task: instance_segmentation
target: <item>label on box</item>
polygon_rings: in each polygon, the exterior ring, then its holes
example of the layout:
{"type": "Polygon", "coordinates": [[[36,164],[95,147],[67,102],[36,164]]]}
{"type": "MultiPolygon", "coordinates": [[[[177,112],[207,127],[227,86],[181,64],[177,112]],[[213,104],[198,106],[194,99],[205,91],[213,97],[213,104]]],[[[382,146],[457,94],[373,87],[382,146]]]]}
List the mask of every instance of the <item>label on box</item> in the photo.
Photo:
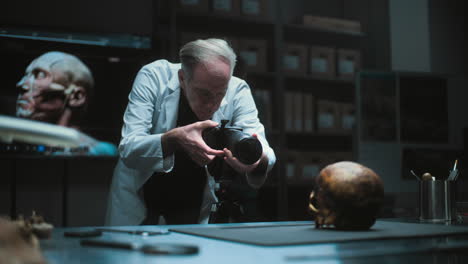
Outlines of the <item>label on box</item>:
{"type": "Polygon", "coordinates": [[[294,55],[284,55],[283,58],[283,65],[285,69],[295,70],[299,69],[299,57],[294,55]]]}
{"type": "Polygon", "coordinates": [[[294,163],[290,163],[290,162],[286,164],[286,176],[289,178],[295,177],[294,176],[295,167],[294,163]]]}
{"type": "Polygon", "coordinates": [[[257,15],[260,14],[260,1],[258,0],[243,0],[242,3],[242,12],[245,14],[257,15]]]}
{"type": "Polygon", "coordinates": [[[183,5],[198,5],[200,2],[200,0],[180,0],[180,3],[183,5]]]}
{"type": "Polygon", "coordinates": [[[302,177],[305,178],[313,178],[317,176],[319,174],[320,170],[318,165],[314,164],[306,164],[303,168],[302,177]]]}
{"type": "Polygon", "coordinates": [[[213,6],[214,10],[225,11],[231,11],[231,1],[233,0],[213,0],[213,6]]]}
{"type": "Polygon", "coordinates": [[[320,128],[333,128],[334,126],[334,115],[331,113],[320,113],[318,119],[318,124],[320,128]]]}
{"type": "Polygon", "coordinates": [[[310,61],[311,72],[316,72],[323,73],[327,72],[328,68],[328,63],[327,59],[316,57],[317,58],[312,58],[310,61]]]}
{"type": "Polygon", "coordinates": [[[245,60],[245,63],[249,66],[256,66],[257,64],[257,52],[253,51],[242,51],[239,53],[241,57],[245,60]]]}
{"type": "Polygon", "coordinates": [[[354,72],[355,67],[354,66],[354,61],[352,60],[340,60],[339,65],[339,70],[340,74],[353,74],[354,72]]]}
{"type": "Polygon", "coordinates": [[[304,130],[305,132],[309,132],[313,131],[313,120],[310,118],[306,118],[304,121],[304,130]]]}
{"type": "Polygon", "coordinates": [[[342,117],[342,128],[347,130],[352,129],[355,122],[355,117],[352,115],[346,115],[342,117]]]}

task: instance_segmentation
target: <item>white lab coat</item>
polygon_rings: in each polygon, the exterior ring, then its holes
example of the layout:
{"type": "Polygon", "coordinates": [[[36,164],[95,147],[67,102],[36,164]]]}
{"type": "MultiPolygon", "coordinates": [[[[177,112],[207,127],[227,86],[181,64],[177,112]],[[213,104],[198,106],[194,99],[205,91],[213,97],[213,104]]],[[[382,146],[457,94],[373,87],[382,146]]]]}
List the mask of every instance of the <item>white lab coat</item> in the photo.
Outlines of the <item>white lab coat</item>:
{"type": "MultiPolygon", "coordinates": [[[[125,114],[121,140],[119,146],[119,160],[115,168],[109,196],[106,220],[106,225],[139,225],[146,217],[146,210],[141,189],[144,184],[154,172],[168,172],[172,170],[174,163],[174,155],[164,159],[161,144],[161,135],[176,126],[180,94],[180,87],[178,77],[179,64],[172,64],[165,60],[159,60],[143,67],[139,72],[134,82],[125,114]]],[[[232,77],[225,96],[221,103],[220,107],[214,114],[212,120],[219,123],[224,118],[232,121],[227,125],[242,127],[246,133],[252,134],[256,133],[262,144],[265,154],[269,157],[268,172],[272,168],[276,160],[275,154],[265,139],[264,126],[259,122],[257,110],[249,87],[246,82],[236,77],[232,77]]],[[[207,197],[206,193],[210,188],[206,187],[204,197],[207,197]]]]}

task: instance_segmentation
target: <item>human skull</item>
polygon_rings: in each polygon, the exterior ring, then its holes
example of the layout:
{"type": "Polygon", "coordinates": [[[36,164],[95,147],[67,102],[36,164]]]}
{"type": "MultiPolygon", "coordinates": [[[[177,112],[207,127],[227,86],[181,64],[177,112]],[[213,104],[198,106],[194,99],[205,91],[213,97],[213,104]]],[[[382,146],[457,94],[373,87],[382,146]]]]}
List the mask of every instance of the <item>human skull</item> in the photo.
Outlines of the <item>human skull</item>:
{"type": "Polygon", "coordinates": [[[16,116],[51,123],[57,123],[63,113],[65,107],[69,106],[71,101],[76,102],[74,106],[80,106],[85,105],[87,101],[86,97],[93,85],[93,79],[90,71],[84,63],[74,56],[63,52],[48,52],[33,60],[26,69],[24,77],[16,85],[20,89],[16,107],[16,116]],[[78,94],[74,101],[72,97],[78,94]]]}
{"type": "Polygon", "coordinates": [[[331,164],[322,169],[316,179],[314,190],[310,195],[310,201],[309,208],[315,216],[315,222],[316,228],[330,227],[333,226],[338,229],[351,230],[362,230],[369,229],[375,222],[378,213],[383,202],[384,194],[384,190],[383,183],[379,176],[372,170],[358,163],[347,161],[344,161],[331,164]]]}
{"type": "Polygon", "coordinates": [[[0,217],[0,263],[37,264],[45,264],[46,262],[40,250],[38,240],[35,235],[31,232],[30,228],[22,222],[14,222],[0,217]]]}

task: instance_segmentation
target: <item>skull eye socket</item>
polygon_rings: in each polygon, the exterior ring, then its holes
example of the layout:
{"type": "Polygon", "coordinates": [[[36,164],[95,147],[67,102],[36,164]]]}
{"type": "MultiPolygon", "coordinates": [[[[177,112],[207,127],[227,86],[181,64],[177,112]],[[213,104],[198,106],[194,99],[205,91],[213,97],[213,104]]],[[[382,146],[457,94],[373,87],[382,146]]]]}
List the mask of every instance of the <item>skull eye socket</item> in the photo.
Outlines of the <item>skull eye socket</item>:
{"type": "Polygon", "coordinates": [[[314,213],[318,213],[317,205],[317,201],[315,192],[313,191],[312,191],[309,197],[309,210],[314,213]]]}
{"type": "Polygon", "coordinates": [[[47,76],[48,75],[47,72],[41,69],[36,69],[31,73],[33,74],[35,79],[38,80],[45,79],[47,76]]]}

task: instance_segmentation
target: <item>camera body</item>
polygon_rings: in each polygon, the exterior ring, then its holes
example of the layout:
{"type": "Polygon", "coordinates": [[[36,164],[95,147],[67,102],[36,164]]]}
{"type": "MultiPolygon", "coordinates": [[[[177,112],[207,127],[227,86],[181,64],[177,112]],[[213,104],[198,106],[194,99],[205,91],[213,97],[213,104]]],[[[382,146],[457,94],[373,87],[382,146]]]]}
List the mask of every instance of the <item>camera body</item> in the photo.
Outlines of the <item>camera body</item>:
{"type": "Polygon", "coordinates": [[[202,136],[207,145],[214,149],[221,150],[225,148],[229,149],[238,160],[246,165],[250,165],[259,160],[263,152],[262,145],[258,139],[243,132],[242,128],[234,127],[227,127],[226,125],[230,120],[221,120],[221,125],[216,127],[206,129],[202,132],[202,136]]]}

